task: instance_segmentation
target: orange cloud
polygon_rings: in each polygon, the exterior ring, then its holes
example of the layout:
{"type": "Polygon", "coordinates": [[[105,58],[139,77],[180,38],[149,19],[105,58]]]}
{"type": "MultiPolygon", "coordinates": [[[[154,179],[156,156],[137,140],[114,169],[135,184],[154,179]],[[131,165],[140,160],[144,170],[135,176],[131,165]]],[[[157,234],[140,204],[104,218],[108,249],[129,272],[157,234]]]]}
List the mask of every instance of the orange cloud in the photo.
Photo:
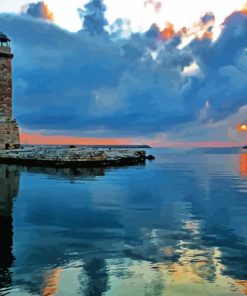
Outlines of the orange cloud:
{"type": "Polygon", "coordinates": [[[54,21],[54,16],[53,12],[51,12],[48,6],[44,1],[39,1],[41,2],[26,4],[21,6],[20,13],[25,15],[26,14],[36,18],[39,18],[51,21],[54,21]]]}
{"type": "Polygon", "coordinates": [[[167,23],[166,28],[162,31],[161,31],[160,35],[161,39],[166,39],[166,40],[170,39],[175,36],[176,32],[174,28],[173,24],[169,23],[167,23]]]}
{"type": "Polygon", "coordinates": [[[241,11],[243,14],[247,15],[247,1],[241,11]]]}
{"type": "Polygon", "coordinates": [[[54,14],[49,10],[48,5],[43,2],[42,3],[42,11],[44,15],[46,18],[47,19],[51,21],[54,21],[54,14]]]}
{"type": "Polygon", "coordinates": [[[176,35],[183,37],[181,38],[186,38],[193,37],[199,40],[207,39],[212,40],[213,36],[213,32],[212,29],[215,24],[215,18],[213,14],[211,13],[207,13],[206,15],[201,18],[199,22],[195,23],[192,27],[188,28],[184,27],[177,31],[175,30],[174,25],[170,23],[166,23],[166,25],[165,29],[161,30],[159,31],[161,31],[160,35],[161,39],[167,40],[172,38],[176,35]]]}

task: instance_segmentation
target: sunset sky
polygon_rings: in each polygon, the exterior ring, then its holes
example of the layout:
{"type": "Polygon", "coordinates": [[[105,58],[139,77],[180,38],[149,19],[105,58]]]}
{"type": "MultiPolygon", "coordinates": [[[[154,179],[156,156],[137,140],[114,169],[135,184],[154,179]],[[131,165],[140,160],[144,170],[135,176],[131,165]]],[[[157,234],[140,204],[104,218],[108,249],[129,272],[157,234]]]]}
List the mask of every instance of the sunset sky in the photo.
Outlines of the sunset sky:
{"type": "MultiPolygon", "coordinates": [[[[152,23],[156,23],[162,27],[166,22],[171,22],[178,29],[184,26],[191,27],[203,15],[208,12],[213,12],[216,18],[216,24],[219,25],[223,22],[226,16],[227,16],[235,10],[240,10],[245,4],[246,0],[206,0],[149,0],[105,0],[104,2],[107,7],[106,16],[110,23],[113,23],[117,18],[128,19],[131,21],[131,26],[134,31],[144,31],[148,29],[152,23]]],[[[45,2],[53,13],[55,23],[64,28],[71,31],[77,31],[81,29],[81,21],[77,12],[77,8],[82,8],[89,0],[46,0],[45,2]]],[[[22,7],[29,4],[31,0],[1,0],[0,7],[1,12],[19,13],[22,7]]],[[[38,0],[31,3],[38,3],[38,0]]]]}
{"type": "Polygon", "coordinates": [[[247,142],[247,134],[238,132],[236,128],[237,124],[247,122],[247,5],[245,0],[223,1],[203,0],[101,0],[84,1],[80,0],[46,0],[46,2],[21,0],[0,0],[0,31],[4,31],[11,37],[13,50],[15,57],[13,61],[13,93],[14,115],[22,127],[22,143],[128,144],[145,143],[157,146],[205,146],[236,145],[247,142]]]}

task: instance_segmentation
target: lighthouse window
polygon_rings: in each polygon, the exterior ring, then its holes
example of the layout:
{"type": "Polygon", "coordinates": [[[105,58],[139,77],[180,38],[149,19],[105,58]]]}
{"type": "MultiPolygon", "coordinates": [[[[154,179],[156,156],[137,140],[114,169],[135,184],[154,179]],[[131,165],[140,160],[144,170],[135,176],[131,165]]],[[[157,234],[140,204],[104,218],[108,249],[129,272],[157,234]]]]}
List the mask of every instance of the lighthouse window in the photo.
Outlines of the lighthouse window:
{"type": "Polygon", "coordinates": [[[0,44],[2,47],[9,47],[10,45],[9,41],[1,41],[0,44]]]}

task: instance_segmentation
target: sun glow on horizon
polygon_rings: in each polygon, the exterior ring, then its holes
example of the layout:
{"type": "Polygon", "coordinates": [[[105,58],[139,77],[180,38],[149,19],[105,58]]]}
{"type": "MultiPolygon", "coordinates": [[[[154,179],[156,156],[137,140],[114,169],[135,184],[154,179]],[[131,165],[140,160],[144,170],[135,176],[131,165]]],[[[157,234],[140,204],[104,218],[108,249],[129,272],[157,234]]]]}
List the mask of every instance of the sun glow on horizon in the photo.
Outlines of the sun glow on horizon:
{"type": "Polygon", "coordinates": [[[160,137],[151,138],[142,138],[144,137],[134,139],[132,138],[88,138],[67,136],[55,135],[44,135],[40,133],[28,133],[22,132],[20,135],[21,144],[38,145],[141,145],[145,144],[155,148],[161,147],[180,148],[194,148],[227,147],[239,147],[245,144],[242,142],[231,142],[209,141],[172,141],[164,139],[160,139],[160,137]]]}
{"type": "Polygon", "coordinates": [[[236,131],[243,132],[247,132],[247,124],[241,124],[237,125],[236,129],[238,130],[236,131]]]}
{"type": "Polygon", "coordinates": [[[119,138],[121,139],[115,138],[91,138],[75,137],[71,136],[49,135],[44,135],[40,133],[22,133],[21,132],[20,137],[21,144],[39,145],[43,144],[44,145],[127,145],[131,144],[131,140],[126,138],[119,138]]]}

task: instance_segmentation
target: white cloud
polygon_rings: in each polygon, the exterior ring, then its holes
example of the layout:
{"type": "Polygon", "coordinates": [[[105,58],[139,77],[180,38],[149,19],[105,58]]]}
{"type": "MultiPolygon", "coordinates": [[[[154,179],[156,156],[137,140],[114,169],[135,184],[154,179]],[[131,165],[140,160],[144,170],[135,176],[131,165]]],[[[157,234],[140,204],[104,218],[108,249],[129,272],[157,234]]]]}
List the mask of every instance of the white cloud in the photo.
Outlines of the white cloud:
{"type": "Polygon", "coordinates": [[[200,70],[200,69],[196,62],[193,62],[192,64],[184,68],[183,73],[183,74],[191,76],[192,75],[197,75],[200,70]]]}
{"type": "MultiPolygon", "coordinates": [[[[235,10],[240,9],[245,5],[245,0],[224,1],[206,0],[162,0],[163,5],[159,14],[157,14],[151,6],[144,6],[144,0],[104,0],[108,8],[106,15],[111,24],[118,18],[126,18],[131,20],[132,27],[134,31],[144,31],[148,29],[152,23],[156,22],[160,27],[164,27],[166,22],[172,22],[177,30],[184,26],[191,27],[203,15],[210,10],[216,15],[217,35],[218,33],[218,27],[231,12],[235,10]]],[[[77,8],[82,7],[88,0],[46,0],[46,2],[55,15],[55,22],[59,25],[71,31],[76,31],[80,29],[81,23],[77,13],[77,8]]],[[[38,2],[38,0],[1,0],[0,5],[0,12],[19,12],[21,6],[31,2],[38,2]]]]}

